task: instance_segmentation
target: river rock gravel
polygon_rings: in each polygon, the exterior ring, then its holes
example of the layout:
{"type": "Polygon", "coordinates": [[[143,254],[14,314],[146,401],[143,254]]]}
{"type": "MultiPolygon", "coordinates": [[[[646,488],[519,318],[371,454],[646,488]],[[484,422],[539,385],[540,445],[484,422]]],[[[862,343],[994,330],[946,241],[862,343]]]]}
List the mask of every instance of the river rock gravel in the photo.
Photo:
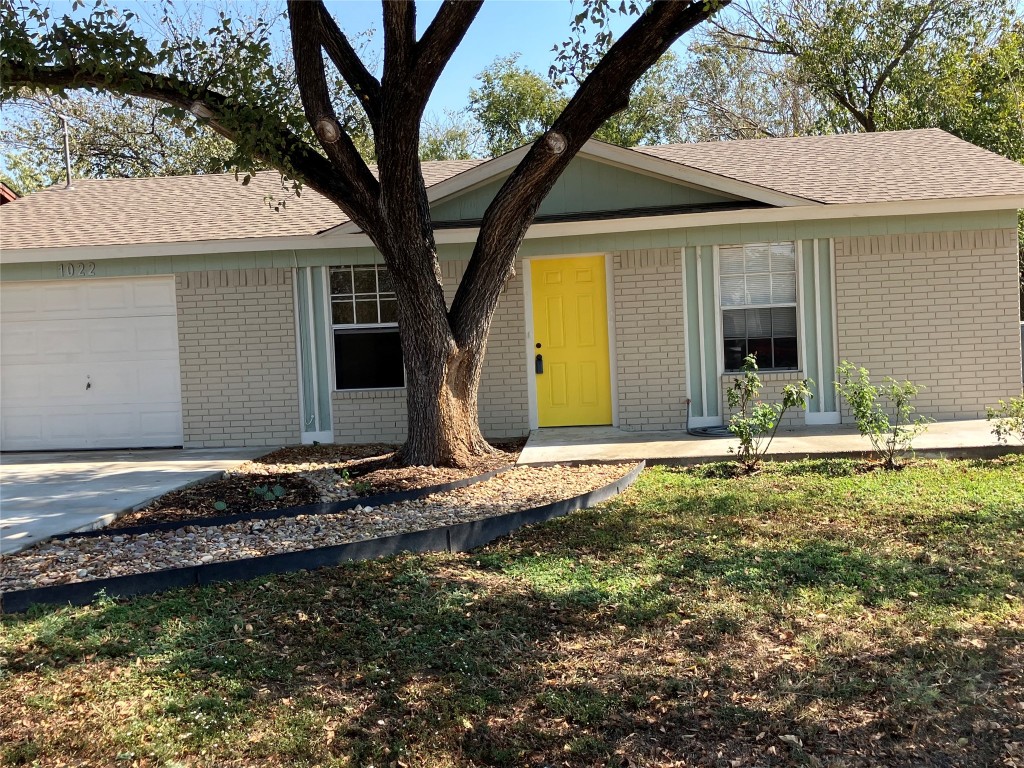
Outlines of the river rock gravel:
{"type": "Polygon", "coordinates": [[[41,587],[330,546],[472,521],[519,511],[586,493],[620,479],[636,465],[632,464],[578,466],[517,467],[487,481],[418,500],[380,506],[359,506],[343,513],[239,522],[223,526],[203,527],[185,523],[173,530],[127,535],[111,530],[110,535],[47,541],[14,554],[0,557],[0,591],[41,587]]]}

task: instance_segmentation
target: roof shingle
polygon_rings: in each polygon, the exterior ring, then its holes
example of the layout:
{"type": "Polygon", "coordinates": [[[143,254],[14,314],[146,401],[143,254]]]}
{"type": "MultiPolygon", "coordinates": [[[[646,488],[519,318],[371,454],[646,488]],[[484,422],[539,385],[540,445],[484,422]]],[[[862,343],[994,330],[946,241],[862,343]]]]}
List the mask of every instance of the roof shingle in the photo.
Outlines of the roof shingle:
{"type": "MultiPolygon", "coordinates": [[[[21,249],[69,246],[108,246],[249,239],[315,235],[349,220],[334,204],[308,188],[297,199],[275,171],[257,173],[246,187],[233,174],[133,179],[76,180],[71,190],[53,186],[0,207],[0,249],[21,249]],[[286,202],[277,212],[271,203],[286,202]]],[[[1024,195],[1024,167],[936,129],[910,131],[684,144],[634,148],[644,154],[761,187],[826,204],[891,202],[906,200],[955,199],[994,195],[1024,195]]],[[[480,165],[484,160],[423,162],[423,176],[428,187],[480,165]]]]}
{"type": "Polygon", "coordinates": [[[884,202],[904,200],[948,199],[1007,194],[1024,194],[1024,167],[936,128],[902,131],[636,147],[638,151],[670,161],[784,193],[827,204],[884,202]]]}

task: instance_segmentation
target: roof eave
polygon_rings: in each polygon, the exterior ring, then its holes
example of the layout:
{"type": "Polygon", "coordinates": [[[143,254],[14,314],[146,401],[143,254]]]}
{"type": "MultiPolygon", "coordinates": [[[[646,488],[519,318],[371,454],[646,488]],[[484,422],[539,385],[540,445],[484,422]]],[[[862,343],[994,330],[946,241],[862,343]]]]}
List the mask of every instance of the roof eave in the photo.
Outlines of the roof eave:
{"type": "MultiPolygon", "coordinates": [[[[781,207],[765,207],[726,211],[583,221],[532,224],[525,237],[531,239],[732,225],[915,215],[1016,211],[1024,208],[1024,194],[969,197],[781,207]]],[[[57,262],[61,260],[96,260],[114,258],[162,257],[247,252],[291,252],[294,266],[299,266],[300,252],[328,248],[372,248],[371,240],[363,233],[338,235],[328,244],[319,236],[281,236],[277,237],[78,247],[4,249],[0,242],[0,264],[57,262]]],[[[437,244],[472,243],[477,239],[478,227],[441,229],[434,234],[437,244]]]]}

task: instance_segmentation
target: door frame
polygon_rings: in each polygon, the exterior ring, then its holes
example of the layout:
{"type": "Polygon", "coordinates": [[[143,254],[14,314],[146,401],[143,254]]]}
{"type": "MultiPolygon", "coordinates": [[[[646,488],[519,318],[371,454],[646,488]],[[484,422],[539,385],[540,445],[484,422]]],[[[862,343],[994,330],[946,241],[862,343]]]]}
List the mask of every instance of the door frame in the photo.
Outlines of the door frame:
{"type": "Polygon", "coordinates": [[[559,254],[523,257],[525,348],[524,349],[527,380],[529,427],[531,431],[539,428],[536,376],[533,369],[535,351],[534,344],[534,323],[531,261],[544,260],[604,257],[605,294],[609,353],[609,370],[611,401],[612,427],[617,428],[619,423],[619,409],[617,385],[617,377],[614,299],[613,268],[611,253],[596,253],[559,254]]]}

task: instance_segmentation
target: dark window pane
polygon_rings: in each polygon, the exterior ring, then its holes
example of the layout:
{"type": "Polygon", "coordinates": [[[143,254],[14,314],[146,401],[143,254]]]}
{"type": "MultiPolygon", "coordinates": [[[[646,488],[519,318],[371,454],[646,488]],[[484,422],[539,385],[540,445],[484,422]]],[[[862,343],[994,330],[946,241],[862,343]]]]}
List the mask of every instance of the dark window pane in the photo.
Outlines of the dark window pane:
{"type": "Polygon", "coordinates": [[[361,324],[375,324],[379,322],[378,317],[377,302],[375,298],[368,300],[357,300],[355,304],[356,319],[356,323],[361,324]]]}
{"type": "Polygon", "coordinates": [[[772,340],[769,338],[761,339],[748,339],[748,354],[755,355],[759,369],[767,369],[773,367],[772,358],[772,340]]]}
{"type": "Polygon", "coordinates": [[[330,289],[332,294],[352,294],[352,276],[350,267],[340,267],[330,269],[330,289]]]}
{"type": "Polygon", "coordinates": [[[772,335],[776,337],[797,337],[797,316],[795,307],[777,307],[771,309],[772,327],[772,335]]]}
{"type": "Polygon", "coordinates": [[[774,367],[796,369],[798,366],[797,337],[774,338],[774,367]]]}
{"type": "Polygon", "coordinates": [[[374,267],[354,267],[354,289],[357,294],[372,294],[377,293],[375,269],[374,267]]]}
{"type": "Polygon", "coordinates": [[[750,309],[745,311],[746,315],[746,326],[747,336],[751,338],[770,338],[772,334],[772,318],[770,309],[750,309]]]}
{"type": "Polygon", "coordinates": [[[404,370],[398,328],[368,329],[356,331],[335,331],[336,388],[340,390],[397,387],[404,386],[404,370]]]}
{"type": "Polygon", "coordinates": [[[378,267],[378,271],[377,275],[378,281],[378,290],[382,293],[394,292],[394,286],[392,277],[386,267],[378,267]]]}
{"type": "Polygon", "coordinates": [[[397,300],[382,298],[380,302],[380,322],[386,323],[398,322],[397,304],[397,300]]]}
{"type": "Polygon", "coordinates": [[[725,310],[723,313],[723,335],[726,340],[735,339],[744,339],[746,335],[746,327],[744,310],[725,310]]]}
{"type": "Polygon", "coordinates": [[[725,369],[728,371],[737,371],[741,369],[744,358],[746,354],[746,343],[744,339],[738,339],[736,340],[726,340],[724,347],[725,369]]]}
{"type": "Polygon", "coordinates": [[[354,320],[352,300],[346,299],[338,299],[332,300],[332,320],[333,324],[352,324],[354,320]]]}

